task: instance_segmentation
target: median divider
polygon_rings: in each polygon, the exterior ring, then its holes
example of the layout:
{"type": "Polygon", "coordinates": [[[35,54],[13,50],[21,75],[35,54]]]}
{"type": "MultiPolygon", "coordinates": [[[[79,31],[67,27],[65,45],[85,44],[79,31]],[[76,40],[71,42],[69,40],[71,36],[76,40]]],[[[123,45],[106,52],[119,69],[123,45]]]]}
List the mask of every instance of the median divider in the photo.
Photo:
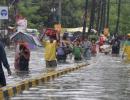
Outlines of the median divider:
{"type": "Polygon", "coordinates": [[[87,66],[87,64],[80,64],[75,67],[67,68],[66,68],[62,70],[49,72],[50,73],[43,74],[33,79],[26,80],[21,82],[17,84],[13,84],[2,88],[0,88],[0,100],[7,100],[11,97],[16,96],[18,94],[22,93],[22,91],[27,90],[32,87],[35,87],[39,85],[52,80],[56,78],[58,78],[58,77],[63,75],[77,70],[83,67],[87,66]]]}

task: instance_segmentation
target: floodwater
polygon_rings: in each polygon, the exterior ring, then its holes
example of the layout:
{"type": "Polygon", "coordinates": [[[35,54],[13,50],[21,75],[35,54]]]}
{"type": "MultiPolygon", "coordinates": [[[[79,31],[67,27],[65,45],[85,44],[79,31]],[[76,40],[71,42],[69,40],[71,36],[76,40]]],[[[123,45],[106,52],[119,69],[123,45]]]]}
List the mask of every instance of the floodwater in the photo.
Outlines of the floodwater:
{"type": "Polygon", "coordinates": [[[122,61],[121,57],[113,57],[110,55],[99,54],[97,57],[93,58],[91,63],[90,65],[85,67],[78,71],[73,72],[69,74],[61,76],[62,77],[58,78],[53,81],[48,82],[42,85],[38,86],[34,88],[30,88],[29,90],[25,91],[23,91],[23,93],[15,97],[12,97],[11,100],[130,100],[130,64],[126,64],[122,61]]]}
{"type": "MultiPolygon", "coordinates": [[[[12,74],[11,76],[8,76],[6,69],[4,67],[4,70],[7,82],[7,85],[12,85],[10,84],[18,83],[24,80],[36,77],[40,74],[42,73],[42,74],[47,72],[46,69],[45,64],[44,53],[44,49],[41,47],[37,47],[39,48],[36,48],[32,50],[31,49],[31,54],[29,66],[29,73],[16,73],[15,71],[14,64],[15,50],[13,49],[6,49],[7,57],[9,63],[11,68],[12,74]]],[[[68,62],[63,64],[58,64],[57,68],[56,69],[56,70],[60,70],[65,68],[68,67],[72,67],[76,65],[77,64],[73,63],[73,60],[67,59],[70,61],[66,61],[68,62]]]]}

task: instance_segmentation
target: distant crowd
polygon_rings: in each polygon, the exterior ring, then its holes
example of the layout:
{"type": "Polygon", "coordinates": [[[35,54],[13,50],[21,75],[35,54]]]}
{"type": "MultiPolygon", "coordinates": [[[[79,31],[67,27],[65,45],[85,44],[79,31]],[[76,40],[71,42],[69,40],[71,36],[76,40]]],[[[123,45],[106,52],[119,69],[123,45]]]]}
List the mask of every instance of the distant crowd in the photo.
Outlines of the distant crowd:
{"type": "MultiPolygon", "coordinates": [[[[64,35],[63,36],[62,38],[58,39],[57,38],[52,36],[48,36],[44,34],[40,36],[40,40],[45,50],[44,51],[45,56],[44,54],[46,64],[46,68],[50,70],[54,70],[57,66],[57,64],[62,63],[66,63],[67,61],[67,59],[72,60],[77,63],[82,61],[91,60],[92,55],[93,57],[96,56],[98,51],[102,53],[103,51],[106,55],[107,54],[111,52],[113,56],[118,56],[120,53],[121,40],[117,37],[110,40],[105,38],[103,35],[100,36],[98,40],[87,38],[85,38],[77,37],[72,40],[64,35]]],[[[16,44],[16,49],[14,65],[16,72],[28,72],[29,70],[30,53],[30,49],[28,47],[27,43],[23,42],[16,44]]],[[[6,86],[6,81],[3,70],[2,65],[2,63],[7,70],[9,75],[11,75],[11,72],[10,67],[7,60],[3,45],[0,43],[0,65],[0,85],[1,87],[6,86]]],[[[125,40],[123,48],[123,52],[122,57],[126,56],[127,60],[130,60],[130,34],[128,34],[127,39],[128,40],[125,40]]]]}

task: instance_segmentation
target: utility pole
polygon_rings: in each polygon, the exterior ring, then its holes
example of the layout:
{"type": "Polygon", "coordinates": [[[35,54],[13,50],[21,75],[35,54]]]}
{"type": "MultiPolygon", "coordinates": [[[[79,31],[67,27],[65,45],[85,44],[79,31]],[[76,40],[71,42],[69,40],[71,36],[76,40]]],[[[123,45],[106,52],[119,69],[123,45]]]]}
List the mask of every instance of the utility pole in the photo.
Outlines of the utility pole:
{"type": "Polygon", "coordinates": [[[104,1],[103,6],[103,27],[102,25],[103,29],[106,27],[106,0],[102,0],[104,1]]]}
{"type": "Polygon", "coordinates": [[[99,35],[99,29],[100,23],[100,19],[101,7],[101,0],[96,3],[98,3],[97,6],[97,18],[96,29],[99,35]]]}
{"type": "Polygon", "coordinates": [[[8,37],[9,33],[8,35],[9,31],[8,33],[9,20],[9,11],[10,13],[9,8],[9,0],[6,0],[6,4],[8,7],[8,20],[6,22],[7,34],[8,37]]]}
{"type": "Polygon", "coordinates": [[[91,12],[90,23],[88,33],[89,33],[92,31],[90,30],[94,28],[95,15],[95,10],[96,4],[96,0],[92,0],[92,5],[91,12]]]}
{"type": "Polygon", "coordinates": [[[62,0],[59,0],[59,4],[58,13],[58,23],[61,24],[61,20],[62,10],[62,0]]]}
{"type": "Polygon", "coordinates": [[[101,0],[101,6],[100,4],[101,8],[100,19],[99,31],[99,35],[103,29],[103,14],[104,6],[103,8],[104,4],[103,2],[105,2],[101,0]]]}
{"type": "Polygon", "coordinates": [[[17,9],[17,5],[15,1],[14,2],[13,6],[14,12],[14,21],[16,19],[17,9]]]}
{"type": "Polygon", "coordinates": [[[110,0],[107,0],[107,20],[106,27],[110,28],[109,27],[109,18],[110,6],[110,0]]]}
{"type": "Polygon", "coordinates": [[[56,4],[55,0],[52,0],[51,5],[52,9],[51,7],[51,25],[50,23],[49,27],[54,27],[55,22],[57,22],[56,17],[56,9],[55,4],[56,4]]]}
{"type": "Polygon", "coordinates": [[[85,36],[86,31],[86,27],[87,19],[87,14],[88,10],[87,12],[88,8],[88,0],[86,0],[85,5],[85,12],[83,18],[83,29],[82,38],[84,39],[86,35],[86,39],[87,37],[87,33],[85,36]]]}
{"type": "Polygon", "coordinates": [[[117,20],[116,27],[116,31],[114,35],[117,36],[119,31],[120,18],[121,6],[121,0],[118,0],[118,11],[117,20]]]}

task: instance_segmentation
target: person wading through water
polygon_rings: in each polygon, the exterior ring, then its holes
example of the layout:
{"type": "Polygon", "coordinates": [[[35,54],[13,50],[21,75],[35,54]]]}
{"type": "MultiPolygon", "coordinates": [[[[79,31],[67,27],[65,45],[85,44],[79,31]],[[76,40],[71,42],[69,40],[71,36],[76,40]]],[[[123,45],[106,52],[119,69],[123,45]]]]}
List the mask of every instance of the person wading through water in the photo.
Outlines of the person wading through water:
{"type": "Polygon", "coordinates": [[[57,42],[58,41],[54,40],[54,38],[50,36],[49,39],[50,40],[44,40],[46,39],[42,37],[41,39],[42,43],[45,48],[45,56],[44,54],[46,63],[46,68],[50,71],[55,69],[57,67],[56,54],[57,42]]]}
{"type": "Polygon", "coordinates": [[[2,66],[2,63],[7,70],[9,76],[10,74],[11,76],[11,72],[10,67],[8,63],[8,62],[4,48],[1,42],[0,43],[0,87],[6,86],[6,81],[4,73],[2,66]]]}

